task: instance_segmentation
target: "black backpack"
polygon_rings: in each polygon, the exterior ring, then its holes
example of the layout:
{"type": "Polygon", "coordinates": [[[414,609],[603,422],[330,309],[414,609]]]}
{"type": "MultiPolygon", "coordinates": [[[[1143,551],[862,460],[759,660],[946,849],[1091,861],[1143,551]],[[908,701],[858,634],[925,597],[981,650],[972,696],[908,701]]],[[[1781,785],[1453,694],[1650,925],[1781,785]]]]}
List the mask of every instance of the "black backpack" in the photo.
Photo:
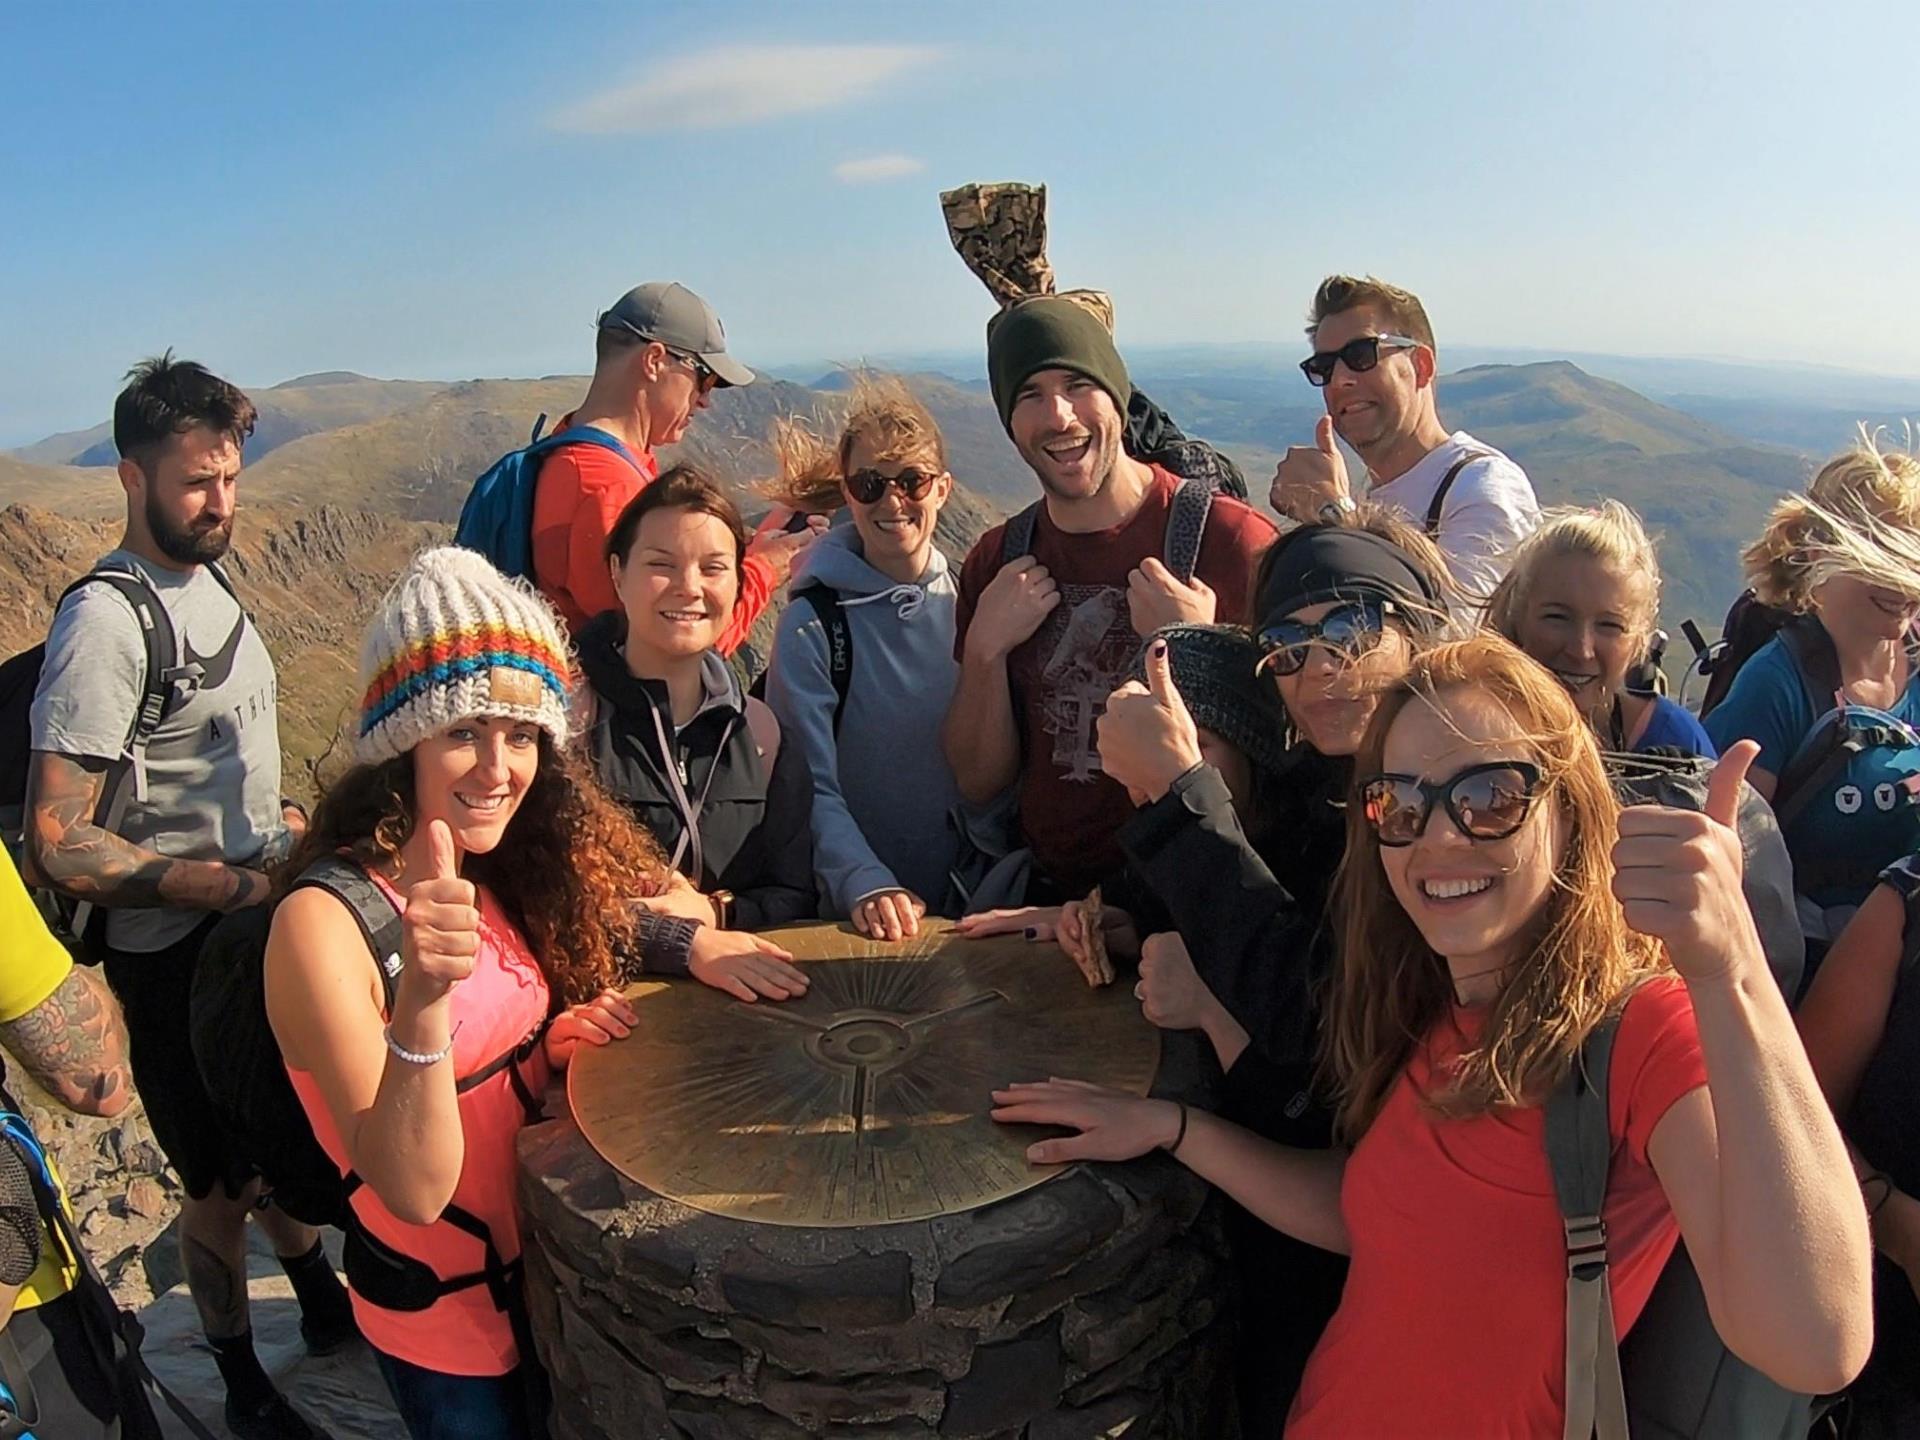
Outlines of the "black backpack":
{"type": "MultiPolygon", "coordinates": [[[[38,1359],[38,1365],[58,1367],[72,1392],[93,1402],[111,1397],[111,1416],[124,1440],[164,1440],[155,1405],[165,1405],[195,1440],[214,1439],[185,1403],[153,1375],[140,1353],[145,1331],[136,1315],[118,1303],[77,1234],[59,1194],[45,1151],[16,1099],[0,1087],[0,1143],[11,1144],[23,1160],[44,1236],[62,1251],[75,1276],[70,1293],[83,1343],[59,1347],[38,1359]]],[[[0,1375],[9,1399],[0,1402],[0,1440],[37,1436],[41,1440],[60,1440],[42,1428],[31,1371],[15,1346],[10,1331],[0,1330],[0,1375]]]]}
{"type": "MultiPolygon", "coordinates": [[[[1724,700],[1743,664],[1795,619],[1793,612],[1762,603],[1753,589],[1748,587],[1736,598],[1725,617],[1720,640],[1709,644],[1691,618],[1681,626],[1695,651],[1692,670],[1706,678],[1707,685],[1697,713],[1703,719],[1724,700]]],[[[1816,706],[1816,714],[1825,711],[1826,705],[1816,706]]]]}
{"type": "MultiPolygon", "coordinates": [[[[308,1224],[346,1227],[350,1213],[346,1201],[358,1180],[343,1177],[318,1142],[292,1084],[268,1020],[264,990],[264,960],[273,907],[261,905],[227,914],[208,935],[197,961],[189,1005],[190,1042],[217,1121],[271,1187],[276,1206],[308,1224]]],[[[295,882],[291,889],[318,887],[338,898],[353,915],[380,971],[386,1009],[391,1009],[401,968],[402,919],[384,891],[357,865],[341,856],[316,860],[295,882]]],[[[463,1094],[507,1068],[531,1113],[539,1108],[520,1080],[518,1065],[543,1035],[543,1030],[459,1081],[463,1094]]]]}
{"type": "MultiPolygon", "coordinates": [[[[1743,786],[1736,823],[1743,850],[1743,892],[1757,927],[1770,971],[1790,1002],[1797,996],[1806,961],[1805,943],[1796,906],[1793,864],[1773,808],[1750,786],[1743,786]]],[[[1703,808],[1713,763],[1702,758],[1675,754],[1607,753],[1602,757],[1617,797],[1623,805],[1654,804],[1697,811],[1703,808]]]]}
{"type": "Polygon", "coordinates": [[[1683,1244],[1677,1244],[1631,1333],[1621,1342],[1614,1332],[1605,1228],[1601,1215],[1612,1149],[1608,1117],[1608,1075],[1618,1011],[1589,1034],[1568,1077],[1546,1104],[1546,1146],[1566,1236],[1566,1440],[1682,1440],[1804,1440],[1812,1424],[1815,1400],[1786,1390],[1729,1351],[1713,1325],[1698,1276],[1683,1244]]]}
{"type": "MultiPolygon", "coordinates": [[[[176,635],[169,611],[139,568],[100,567],[78,578],[62,592],[55,610],[77,591],[91,584],[108,584],[124,597],[138,618],[145,644],[142,698],[120,756],[109,772],[92,823],[109,831],[117,829],[126,809],[129,779],[143,760],[145,749],[165,718],[191,697],[202,679],[197,666],[180,666],[176,635]]],[[[46,647],[43,642],[0,663],[0,835],[18,869],[22,859],[26,796],[31,753],[31,709],[45,663],[46,647]]],[[[85,957],[104,917],[92,904],[71,901],[43,888],[35,894],[55,934],[80,945],[85,957]]],[[[233,585],[221,566],[209,563],[207,567],[231,596],[233,585]]]]}

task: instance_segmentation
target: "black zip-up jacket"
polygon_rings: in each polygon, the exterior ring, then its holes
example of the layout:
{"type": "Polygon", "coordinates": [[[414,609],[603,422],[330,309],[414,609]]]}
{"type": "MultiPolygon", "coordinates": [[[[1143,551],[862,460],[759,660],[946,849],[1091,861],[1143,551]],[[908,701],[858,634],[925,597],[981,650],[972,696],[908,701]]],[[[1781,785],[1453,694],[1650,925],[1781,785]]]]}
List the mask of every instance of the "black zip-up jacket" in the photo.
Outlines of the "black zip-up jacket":
{"type": "Polygon", "coordinates": [[[620,648],[625,632],[625,615],[611,610],[590,621],[577,638],[582,667],[595,695],[596,713],[586,743],[600,781],[646,825],[686,877],[703,893],[723,888],[735,894],[734,928],[750,931],[817,916],[810,820],[812,785],[805,758],[796,745],[782,743],[769,776],[748,722],[745,697],[730,669],[713,653],[705,658],[709,699],[684,727],[675,728],[665,683],[642,680],[630,674],[620,648]]]}
{"type": "Polygon", "coordinates": [[[1246,838],[1223,779],[1211,766],[1199,765],[1176,780],[1164,797],[1136,812],[1118,836],[1137,884],[1151,892],[1182,936],[1199,976],[1250,1036],[1251,1047],[1227,1075],[1229,1116],[1287,1144],[1329,1144],[1330,1120],[1322,1102],[1309,1096],[1317,1054],[1321,991],[1332,969],[1336,938],[1328,921],[1333,885],[1346,844],[1343,804],[1351,764],[1302,749],[1285,776],[1286,812],[1272,817],[1260,850],[1246,838]]]}

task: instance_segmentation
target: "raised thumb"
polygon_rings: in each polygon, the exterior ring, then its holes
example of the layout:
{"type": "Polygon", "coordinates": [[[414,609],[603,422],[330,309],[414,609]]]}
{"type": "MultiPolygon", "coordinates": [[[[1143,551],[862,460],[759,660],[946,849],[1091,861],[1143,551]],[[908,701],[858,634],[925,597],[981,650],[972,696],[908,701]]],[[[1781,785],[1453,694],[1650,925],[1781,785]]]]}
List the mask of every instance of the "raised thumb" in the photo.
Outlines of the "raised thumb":
{"type": "Polygon", "coordinates": [[[1158,637],[1150,643],[1145,662],[1145,670],[1149,689],[1155,700],[1171,708],[1184,709],[1184,702],[1171,673],[1170,655],[1167,640],[1158,637]]]}
{"type": "Polygon", "coordinates": [[[436,819],[430,822],[428,834],[430,853],[430,873],[428,879],[458,879],[458,858],[451,830],[445,821],[436,819]]]}
{"type": "Polygon", "coordinates": [[[1331,456],[1336,453],[1334,423],[1331,415],[1321,415],[1316,426],[1316,447],[1324,454],[1331,456]]]}
{"type": "Polygon", "coordinates": [[[1759,745],[1751,739],[1744,739],[1737,742],[1721,756],[1710,774],[1703,810],[1708,817],[1730,828],[1736,826],[1742,787],[1760,749],[1759,745]]]}

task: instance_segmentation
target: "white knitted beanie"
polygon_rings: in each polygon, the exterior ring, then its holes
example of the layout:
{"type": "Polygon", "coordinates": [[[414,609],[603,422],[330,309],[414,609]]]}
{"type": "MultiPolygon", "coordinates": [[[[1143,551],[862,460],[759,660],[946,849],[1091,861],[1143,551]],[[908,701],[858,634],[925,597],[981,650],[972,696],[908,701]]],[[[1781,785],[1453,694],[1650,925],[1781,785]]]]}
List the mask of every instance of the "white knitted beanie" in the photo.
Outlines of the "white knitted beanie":
{"type": "Polygon", "coordinates": [[[506,577],[477,552],[448,545],[420,552],[387,592],[363,640],[359,669],[362,698],[354,740],[354,758],[366,764],[397,757],[455,722],[476,717],[516,718],[538,724],[561,746],[566,742],[572,669],[565,632],[549,604],[527,584],[506,577]]]}

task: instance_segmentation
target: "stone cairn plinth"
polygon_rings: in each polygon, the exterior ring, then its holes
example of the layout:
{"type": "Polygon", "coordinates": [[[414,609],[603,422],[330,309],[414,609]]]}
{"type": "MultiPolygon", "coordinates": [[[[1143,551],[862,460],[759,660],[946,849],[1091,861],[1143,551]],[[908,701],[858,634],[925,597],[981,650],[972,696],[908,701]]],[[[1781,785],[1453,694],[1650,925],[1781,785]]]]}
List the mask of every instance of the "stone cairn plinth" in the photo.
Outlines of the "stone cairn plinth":
{"type": "Polygon", "coordinates": [[[529,1305],[539,1356],[554,1382],[554,1434],[562,1440],[772,1440],[821,1435],[877,1440],[1092,1440],[1097,1437],[1227,1440],[1237,1434],[1228,1370],[1229,1286],[1218,1204],[1206,1185],[1166,1156],[1072,1168],[1035,1188],[969,1211],[899,1224],[830,1228],[762,1224],[706,1213],[652,1193],[607,1165],[567,1118],[523,1131],[520,1152],[529,1305]]]}

